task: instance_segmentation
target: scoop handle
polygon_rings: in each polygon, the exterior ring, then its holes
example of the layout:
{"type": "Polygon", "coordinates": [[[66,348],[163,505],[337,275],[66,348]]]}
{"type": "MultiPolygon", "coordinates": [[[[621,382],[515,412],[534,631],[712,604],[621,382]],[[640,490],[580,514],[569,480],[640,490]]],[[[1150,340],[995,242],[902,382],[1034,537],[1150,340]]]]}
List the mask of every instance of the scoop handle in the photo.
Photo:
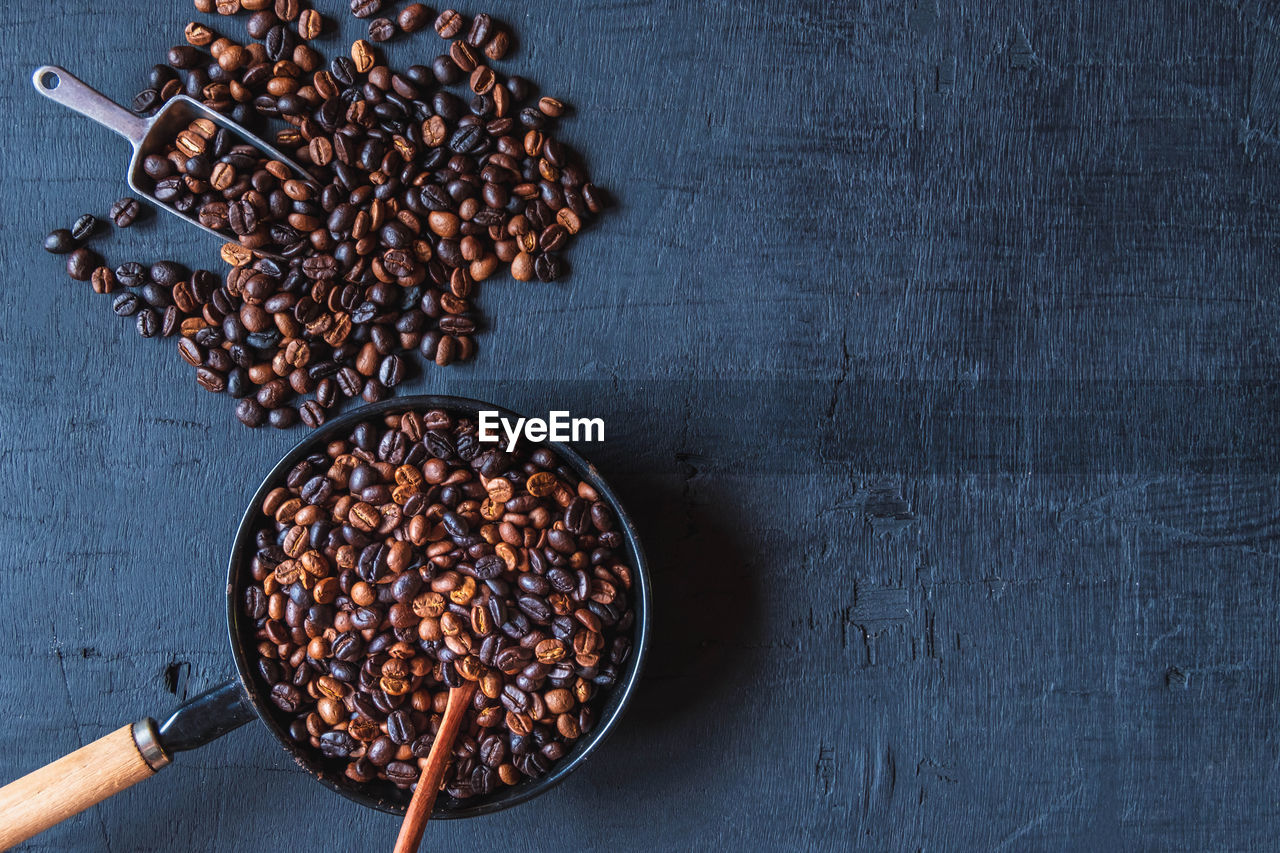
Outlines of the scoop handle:
{"type": "Polygon", "coordinates": [[[136,148],[143,142],[149,126],[148,121],[133,114],[88,85],[61,67],[55,66],[42,66],[33,73],[32,81],[35,88],[42,95],[87,117],[125,137],[136,148]]]}
{"type": "Polygon", "coordinates": [[[0,850],[7,849],[149,777],[169,763],[169,755],[160,747],[155,722],[147,717],[136,723],[124,726],[93,742],[0,788],[0,850]]]}

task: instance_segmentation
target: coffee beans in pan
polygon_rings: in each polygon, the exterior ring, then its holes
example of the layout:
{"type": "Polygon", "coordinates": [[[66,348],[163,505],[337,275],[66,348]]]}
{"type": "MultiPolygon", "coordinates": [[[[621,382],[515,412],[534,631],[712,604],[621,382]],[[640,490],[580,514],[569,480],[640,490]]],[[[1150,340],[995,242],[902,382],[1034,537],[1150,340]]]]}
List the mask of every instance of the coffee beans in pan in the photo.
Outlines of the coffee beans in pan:
{"type": "MultiPolygon", "coordinates": [[[[179,337],[179,357],[194,365],[199,386],[236,397],[236,416],[248,426],[319,425],[347,399],[381,400],[416,369],[410,354],[441,367],[473,358],[486,325],[477,307],[477,284],[507,269],[516,281],[555,281],[568,273],[565,249],[605,206],[580,157],[553,136],[561,101],[539,96],[528,81],[489,66],[510,51],[511,35],[504,25],[487,14],[434,13],[424,5],[351,0],[350,12],[367,23],[369,36],[328,61],[309,42],[329,26],[305,1],[217,4],[213,7],[226,17],[245,12],[247,42],[193,21],[162,64],[152,67],[134,109],[149,116],[175,95],[185,94],[269,139],[310,174],[298,175],[206,119],[177,129],[167,148],[144,159],[147,189],[171,209],[224,235],[225,273],[182,269],[179,277],[119,276],[110,290],[103,274],[93,286],[99,293],[125,287],[162,320],[134,321],[139,334],[179,337]],[[393,70],[379,54],[378,42],[416,31],[439,43],[439,55],[428,64],[393,70]]],[[[46,250],[66,255],[69,276],[89,283],[103,259],[86,246],[100,223],[91,215],[46,237],[46,250]]],[[[110,208],[110,221],[128,227],[143,209],[135,200],[123,199],[110,208]]]]}
{"type": "Polygon", "coordinates": [[[256,677],[291,737],[332,771],[360,784],[380,779],[404,789],[414,786],[441,722],[450,687],[472,681],[478,688],[455,745],[443,788],[461,800],[547,774],[596,723],[601,704],[631,652],[633,572],[625,557],[623,537],[606,502],[545,447],[521,447],[512,453],[480,444],[473,421],[440,410],[368,421],[297,464],[263,502],[248,586],[240,591],[245,614],[252,623],[256,677]]]}

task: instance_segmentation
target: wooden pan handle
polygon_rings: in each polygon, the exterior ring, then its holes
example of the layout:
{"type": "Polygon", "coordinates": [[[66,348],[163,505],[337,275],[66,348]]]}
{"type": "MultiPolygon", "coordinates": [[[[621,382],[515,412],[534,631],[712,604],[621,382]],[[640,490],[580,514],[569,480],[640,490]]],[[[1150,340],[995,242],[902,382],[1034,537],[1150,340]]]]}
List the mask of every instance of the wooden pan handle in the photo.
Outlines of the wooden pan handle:
{"type": "Polygon", "coordinates": [[[0,789],[0,850],[7,849],[147,778],[169,763],[170,758],[160,746],[155,722],[149,718],[121,728],[7,785],[0,789]]]}

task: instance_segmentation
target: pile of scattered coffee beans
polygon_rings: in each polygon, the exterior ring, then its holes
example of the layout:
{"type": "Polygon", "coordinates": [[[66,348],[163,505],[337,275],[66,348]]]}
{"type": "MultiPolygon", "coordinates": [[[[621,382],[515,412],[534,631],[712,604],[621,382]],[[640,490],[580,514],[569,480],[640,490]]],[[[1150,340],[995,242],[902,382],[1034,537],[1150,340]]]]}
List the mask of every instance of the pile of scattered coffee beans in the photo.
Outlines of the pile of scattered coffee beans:
{"type": "Polygon", "coordinates": [[[454,749],[444,789],[459,800],[542,775],[593,727],[601,694],[614,684],[631,650],[633,573],[625,561],[624,540],[605,501],[546,448],[484,449],[471,420],[439,410],[399,414],[357,425],[349,435],[301,461],[265,499],[243,607],[255,630],[257,671],[292,738],[318,752],[317,760],[361,784],[380,778],[405,789],[415,783],[439,727],[450,687],[473,681],[478,688],[454,749]]]}
{"type": "MultiPolygon", "coordinates": [[[[553,124],[567,109],[559,99],[537,95],[530,81],[491,68],[512,50],[510,30],[485,13],[470,18],[452,9],[437,14],[416,2],[393,14],[381,0],[351,0],[351,14],[369,20],[369,36],[327,63],[310,42],[333,30],[333,23],[299,0],[196,0],[199,11],[247,15],[244,44],[193,21],[132,103],[136,112],[149,116],[178,94],[186,94],[272,141],[313,178],[300,177],[204,120],[177,134],[169,151],[146,160],[157,198],[229,237],[221,256],[231,267],[223,276],[165,261],[147,266],[131,262],[113,269],[76,234],[55,230],[45,243],[50,252],[69,252],[68,273],[106,294],[124,288],[114,301],[116,314],[135,318],[140,335],[180,335],[179,354],[195,367],[200,386],[237,396],[236,415],[247,426],[319,425],[347,397],[375,401],[386,397],[414,366],[402,353],[414,350],[440,366],[473,358],[483,323],[474,303],[477,283],[506,268],[517,281],[554,281],[567,273],[563,250],[606,204],[577,154],[553,138],[553,124]],[[448,42],[431,63],[394,71],[380,57],[375,43],[429,28],[448,42]]],[[[131,198],[112,207],[111,219],[123,227],[138,218],[139,204],[131,198]]]]}

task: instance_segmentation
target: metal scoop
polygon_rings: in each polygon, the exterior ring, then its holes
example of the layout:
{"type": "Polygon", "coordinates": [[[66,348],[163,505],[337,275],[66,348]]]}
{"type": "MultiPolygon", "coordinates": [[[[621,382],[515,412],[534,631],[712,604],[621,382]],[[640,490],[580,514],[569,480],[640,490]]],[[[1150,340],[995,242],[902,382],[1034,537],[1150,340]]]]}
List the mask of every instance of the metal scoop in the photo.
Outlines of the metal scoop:
{"type": "Polygon", "coordinates": [[[244,143],[285,164],[302,178],[322,185],[302,167],[280,151],[221,114],[186,96],[177,96],[167,101],[152,118],[142,118],[125,109],[59,66],[43,66],[35,70],[32,79],[35,89],[42,95],[89,118],[119,134],[129,141],[133,149],[128,168],[128,186],[137,194],[224,242],[234,240],[232,236],[207,227],[154,196],[155,181],[144,171],[143,162],[150,154],[162,154],[180,132],[197,119],[207,119],[235,134],[244,143]]]}

